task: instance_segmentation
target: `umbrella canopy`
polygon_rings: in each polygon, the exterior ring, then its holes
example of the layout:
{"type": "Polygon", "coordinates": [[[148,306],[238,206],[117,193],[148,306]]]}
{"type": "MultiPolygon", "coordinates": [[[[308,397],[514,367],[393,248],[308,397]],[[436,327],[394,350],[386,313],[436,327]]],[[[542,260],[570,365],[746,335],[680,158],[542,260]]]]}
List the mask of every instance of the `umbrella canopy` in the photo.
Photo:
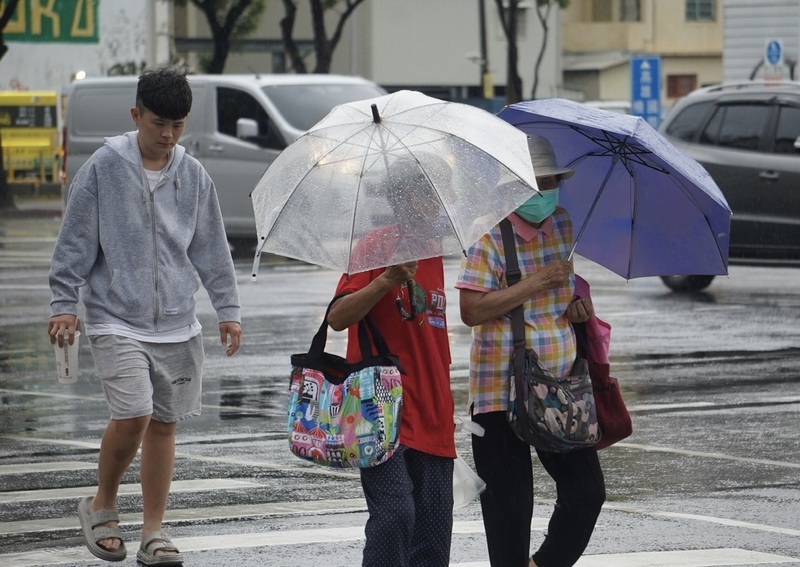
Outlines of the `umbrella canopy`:
{"type": "Polygon", "coordinates": [[[392,94],[337,106],[315,126],[285,149],[267,170],[251,194],[259,239],[254,276],[262,250],[350,273],[463,251],[528,198],[537,187],[524,133],[486,111],[467,105],[441,101],[413,91],[400,91],[392,94]]]}
{"type": "Polygon", "coordinates": [[[719,274],[727,274],[729,231],[731,210],[717,185],[701,165],[681,152],[641,118],[597,109],[564,99],[545,99],[508,105],[497,115],[527,133],[544,136],[551,142],[560,165],[575,169],[575,175],[564,182],[559,196],[560,203],[571,215],[576,236],[574,251],[602,265],[627,279],[645,276],[719,274]]]}

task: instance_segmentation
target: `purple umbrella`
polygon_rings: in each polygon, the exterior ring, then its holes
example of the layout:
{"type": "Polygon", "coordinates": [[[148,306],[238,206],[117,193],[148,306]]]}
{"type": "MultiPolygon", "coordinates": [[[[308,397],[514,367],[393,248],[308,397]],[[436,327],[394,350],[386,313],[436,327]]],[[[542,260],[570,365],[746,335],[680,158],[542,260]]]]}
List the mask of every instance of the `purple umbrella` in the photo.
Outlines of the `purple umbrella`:
{"type": "Polygon", "coordinates": [[[497,115],[526,133],[544,136],[551,142],[560,166],[574,168],[574,176],[565,181],[560,192],[560,203],[571,215],[576,235],[573,250],[627,279],[647,276],[727,274],[729,233],[731,210],[717,185],[701,165],[681,152],[641,118],[597,109],[565,99],[545,99],[508,105],[497,115]]]}

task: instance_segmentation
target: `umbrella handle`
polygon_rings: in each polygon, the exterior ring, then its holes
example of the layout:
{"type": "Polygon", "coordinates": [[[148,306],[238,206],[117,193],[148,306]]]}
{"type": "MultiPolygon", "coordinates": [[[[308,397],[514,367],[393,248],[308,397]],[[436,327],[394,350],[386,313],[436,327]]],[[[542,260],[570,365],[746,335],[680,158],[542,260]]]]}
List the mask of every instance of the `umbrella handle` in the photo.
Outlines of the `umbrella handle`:
{"type": "Polygon", "coordinates": [[[415,305],[415,295],[413,281],[408,279],[405,284],[401,287],[401,291],[396,298],[397,309],[403,319],[409,321],[415,319],[418,314],[415,305]],[[410,313],[405,310],[402,304],[402,287],[405,287],[408,291],[410,309],[410,313]]]}

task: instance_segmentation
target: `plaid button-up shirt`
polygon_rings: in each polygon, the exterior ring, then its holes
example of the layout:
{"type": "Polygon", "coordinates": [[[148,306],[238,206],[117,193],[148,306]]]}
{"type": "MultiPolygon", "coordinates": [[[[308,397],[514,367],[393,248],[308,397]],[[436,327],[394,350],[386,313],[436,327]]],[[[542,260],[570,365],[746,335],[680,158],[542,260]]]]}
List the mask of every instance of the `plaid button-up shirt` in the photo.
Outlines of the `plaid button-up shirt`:
{"type": "MultiPolygon", "coordinates": [[[[469,392],[469,403],[473,408],[473,414],[507,410],[513,348],[513,337],[510,315],[473,327],[470,363],[469,392]]],[[[550,369],[555,376],[567,376],[576,357],[575,337],[565,312],[573,296],[575,277],[571,275],[570,286],[539,293],[524,303],[524,312],[527,346],[536,351],[544,367],[550,369]]],[[[572,227],[568,214],[561,207],[537,229],[530,226],[513,212],[509,217],[514,228],[519,266],[523,280],[551,261],[567,258],[572,244],[572,227]]],[[[471,247],[462,261],[460,274],[455,288],[488,292],[508,287],[505,277],[506,265],[501,230],[499,224],[471,247]]]]}

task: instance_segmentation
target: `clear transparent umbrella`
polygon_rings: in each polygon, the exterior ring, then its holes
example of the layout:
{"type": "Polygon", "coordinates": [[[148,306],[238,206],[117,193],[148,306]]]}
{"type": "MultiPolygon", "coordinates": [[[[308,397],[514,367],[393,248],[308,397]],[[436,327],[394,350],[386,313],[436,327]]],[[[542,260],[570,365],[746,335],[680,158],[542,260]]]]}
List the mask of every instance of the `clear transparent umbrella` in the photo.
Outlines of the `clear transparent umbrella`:
{"type": "Polygon", "coordinates": [[[337,106],[330,114],[284,150],[267,170],[251,194],[258,233],[258,244],[253,273],[255,277],[262,251],[290,257],[346,273],[353,273],[415,260],[462,252],[536,191],[536,182],[524,133],[490,113],[468,105],[441,101],[414,91],[401,91],[387,95],[337,106]]]}

